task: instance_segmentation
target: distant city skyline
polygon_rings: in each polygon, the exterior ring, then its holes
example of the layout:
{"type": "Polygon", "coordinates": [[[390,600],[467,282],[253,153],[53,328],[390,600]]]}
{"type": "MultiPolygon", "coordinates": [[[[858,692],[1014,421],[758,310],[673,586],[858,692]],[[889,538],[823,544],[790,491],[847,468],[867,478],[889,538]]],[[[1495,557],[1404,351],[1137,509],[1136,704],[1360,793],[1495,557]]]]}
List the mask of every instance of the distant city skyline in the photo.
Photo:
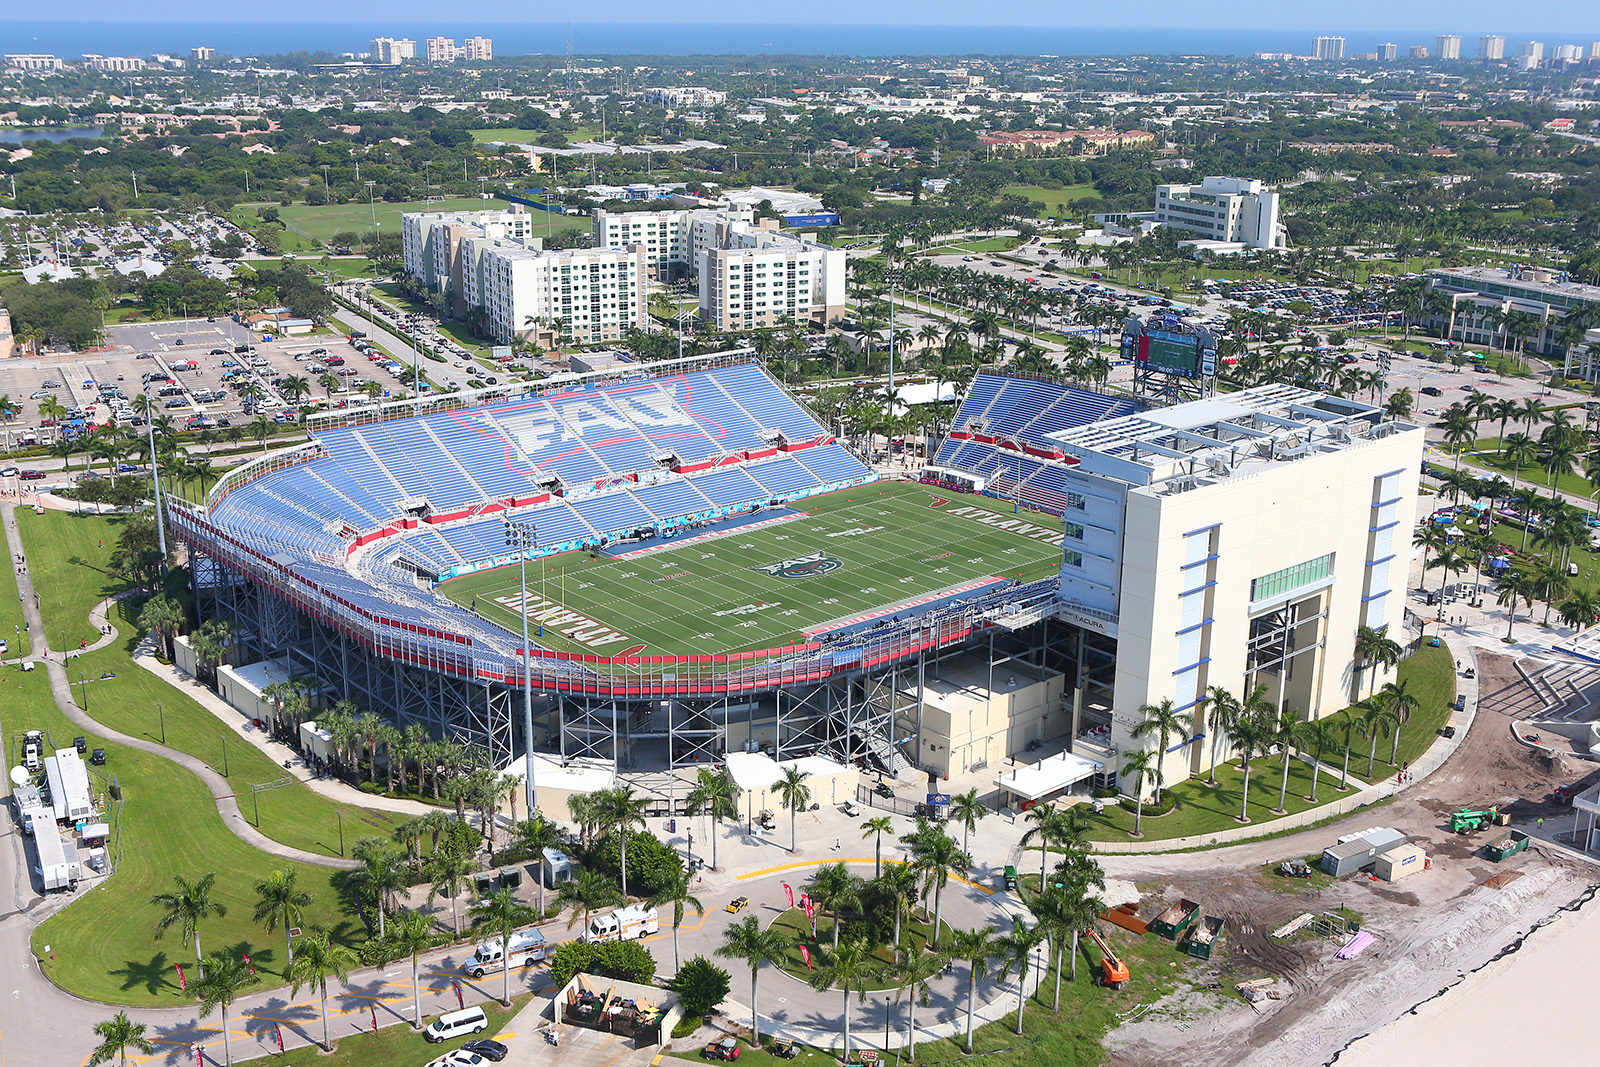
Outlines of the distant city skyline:
{"type": "MultiPolygon", "coordinates": [[[[691,18],[702,23],[795,25],[823,23],[842,25],[977,26],[1135,28],[1142,24],[1202,29],[1304,30],[1312,34],[1426,34],[1459,34],[1466,40],[1485,32],[1523,34],[1535,32],[1521,26],[1537,26],[1544,33],[1563,32],[1584,36],[1584,26],[1600,27],[1594,6],[1570,0],[1535,0],[1511,10],[1486,0],[1423,0],[1400,6],[1378,0],[1348,0],[1332,21],[1326,8],[1294,5],[1206,9],[1203,25],[1197,25],[1194,5],[1176,0],[1146,0],[1134,22],[1121,10],[1100,5],[1055,3],[1051,0],[1015,0],[999,9],[941,0],[891,0],[868,7],[843,0],[812,0],[802,21],[774,20],[770,12],[727,0],[710,0],[694,7],[691,18]]],[[[424,21],[441,17],[507,22],[505,5],[487,0],[458,0],[443,17],[438,5],[417,0],[391,0],[379,10],[373,5],[342,0],[283,0],[238,22],[424,21]]],[[[119,0],[81,0],[52,21],[180,22],[217,20],[218,10],[210,0],[150,0],[133,8],[119,0]]],[[[617,0],[601,14],[585,10],[582,21],[621,24],[677,23],[684,15],[641,0],[617,0]]],[[[527,21],[558,21],[542,12],[527,21]]]]}

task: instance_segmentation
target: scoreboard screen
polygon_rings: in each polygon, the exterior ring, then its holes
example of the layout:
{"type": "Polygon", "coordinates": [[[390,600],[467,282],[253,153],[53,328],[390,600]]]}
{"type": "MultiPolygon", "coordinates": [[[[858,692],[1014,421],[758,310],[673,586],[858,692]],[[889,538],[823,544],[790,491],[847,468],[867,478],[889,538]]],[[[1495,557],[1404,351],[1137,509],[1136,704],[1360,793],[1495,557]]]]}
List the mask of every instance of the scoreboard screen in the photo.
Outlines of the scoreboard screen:
{"type": "Polygon", "coordinates": [[[1201,377],[1203,359],[1201,337],[1191,334],[1181,334],[1158,330],[1147,330],[1138,338],[1134,359],[1148,370],[1189,378],[1201,377]]]}

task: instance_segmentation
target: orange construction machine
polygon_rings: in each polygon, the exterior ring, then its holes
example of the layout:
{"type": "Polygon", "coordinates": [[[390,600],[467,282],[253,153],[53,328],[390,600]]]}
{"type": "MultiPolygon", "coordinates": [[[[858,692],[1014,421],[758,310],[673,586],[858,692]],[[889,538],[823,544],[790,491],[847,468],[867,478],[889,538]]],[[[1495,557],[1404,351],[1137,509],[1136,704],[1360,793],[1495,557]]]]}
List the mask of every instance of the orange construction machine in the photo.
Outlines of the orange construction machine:
{"type": "Polygon", "coordinates": [[[1130,979],[1130,972],[1128,967],[1116,954],[1108,943],[1094,928],[1090,927],[1084,932],[1102,952],[1101,971],[1101,983],[1114,990],[1121,990],[1130,979]]]}

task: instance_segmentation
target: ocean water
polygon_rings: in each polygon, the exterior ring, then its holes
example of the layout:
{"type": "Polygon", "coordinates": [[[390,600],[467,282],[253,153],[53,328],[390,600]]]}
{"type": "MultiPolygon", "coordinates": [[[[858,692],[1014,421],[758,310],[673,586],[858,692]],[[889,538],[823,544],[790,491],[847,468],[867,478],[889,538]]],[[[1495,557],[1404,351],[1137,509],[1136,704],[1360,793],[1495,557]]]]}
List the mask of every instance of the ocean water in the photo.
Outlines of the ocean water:
{"type": "MultiPolygon", "coordinates": [[[[1258,52],[1309,53],[1313,34],[1299,31],[1139,27],[1121,28],[774,24],[572,23],[570,30],[574,55],[990,55],[1248,55],[1258,52]]],[[[0,53],[44,52],[70,59],[84,53],[148,56],[157,52],[185,56],[193,46],[210,46],[223,55],[250,56],[305,51],[364,52],[376,36],[410,37],[420,43],[433,36],[493,38],[496,55],[563,54],[567,49],[568,27],[562,23],[427,22],[163,22],[9,21],[0,24],[0,53]]],[[[1432,44],[1431,36],[1412,31],[1364,31],[1348,38],[1348,52],[1372,51],[1383,41],[1432,44]]],[[[1478,35],[1461,32],[1464,43],[1478,35]]]]}

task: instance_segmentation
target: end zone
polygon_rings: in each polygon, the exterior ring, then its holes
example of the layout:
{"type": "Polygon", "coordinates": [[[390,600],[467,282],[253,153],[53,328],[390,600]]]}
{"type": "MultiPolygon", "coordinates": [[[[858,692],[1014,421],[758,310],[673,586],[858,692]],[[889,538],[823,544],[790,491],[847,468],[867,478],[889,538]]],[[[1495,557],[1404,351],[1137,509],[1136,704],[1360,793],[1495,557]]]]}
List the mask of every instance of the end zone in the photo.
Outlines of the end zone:
{"type": "Polygon", "coordinates": [[[769,509],[774,512],[767,517],[745,522],[720,521],[714,527],[690,536],[681,535],[669,538],[656,538],[655,543],[639,547],[602,550],[601,554],[616,559],[623,559],[671,550],[716,539],[737,533],[742,534],[806,517],[806,512],[783,509],[769,509]]]}

